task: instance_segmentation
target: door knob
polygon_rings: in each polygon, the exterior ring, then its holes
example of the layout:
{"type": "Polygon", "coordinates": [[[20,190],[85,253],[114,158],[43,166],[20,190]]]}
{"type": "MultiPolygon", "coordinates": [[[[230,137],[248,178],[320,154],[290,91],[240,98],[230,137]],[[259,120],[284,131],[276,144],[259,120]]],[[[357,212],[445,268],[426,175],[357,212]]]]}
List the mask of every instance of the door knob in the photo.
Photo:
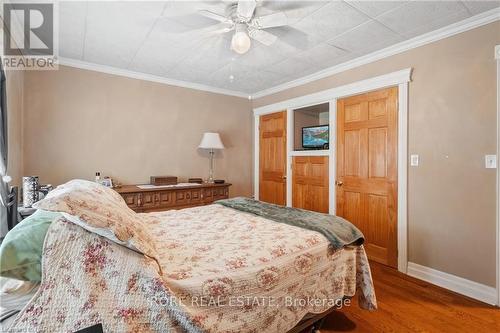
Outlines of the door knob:
{"type": "Polygon", "coordinates": [[[343,182],[341,181],[337,181],[335,182],[338,187],[339,185],[339,187],[343,185],[343,182]]]}

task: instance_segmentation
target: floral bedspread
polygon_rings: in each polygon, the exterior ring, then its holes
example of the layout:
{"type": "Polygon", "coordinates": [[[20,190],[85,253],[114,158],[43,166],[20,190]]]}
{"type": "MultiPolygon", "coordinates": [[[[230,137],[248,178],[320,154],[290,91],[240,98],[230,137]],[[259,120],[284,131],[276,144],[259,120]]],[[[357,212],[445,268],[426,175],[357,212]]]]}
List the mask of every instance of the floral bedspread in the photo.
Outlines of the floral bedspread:
{"type": "Polygon", "coordinates": [[[334,251],[327,240],[319,233],[275,222],[215,204],[208,206],[157,213],[139,214],[149,225],[150,242],[155,246],[159,254],[160,271],[154,262],[133,251],[87,231],[63,219],[54,222],[49,230],[44,247],[42,284],[39,291],[18,317],[11,328],[12,332],[70,332],[99,323],[103,324],[105,332],[197,332],[285,332],[292,328],[308,313],[320,313],[335,305],[346,296],[353,296],[357,291],[361,307],[372,310],[377,306],[367,258],[363,246],[354,246],[334,251]]]}
{"type": "Polygon", "coordinates": [[[186,316],[185,311],[179,307],[157,272],[157,267],[142,255],[88,231],[64,219],[60,218],[52,223],[48,231],[45,242],[42,263],[42,281],[39,289],[32,299],[17,317],[8,331],[14,333],[27,332],[68,333],[101,323],[105,332],[201,332],[186,316]]]}
{"type": "Polygon", "coordinates": [[[321,313],[346,296],[353,296],[358,289],[361,306],[370,309],[376,309],[376,301],[368,262],[363,246],[353,246],[334,251],[327,239],[318,232],[279,223],[251,214],[214,204],[213,205],[166,212],[145,214],[151,229],[163,274],[163,280],[180,300],[195,323],[207,332],[285,332],[291,329],[308,313],[321,313]]]}

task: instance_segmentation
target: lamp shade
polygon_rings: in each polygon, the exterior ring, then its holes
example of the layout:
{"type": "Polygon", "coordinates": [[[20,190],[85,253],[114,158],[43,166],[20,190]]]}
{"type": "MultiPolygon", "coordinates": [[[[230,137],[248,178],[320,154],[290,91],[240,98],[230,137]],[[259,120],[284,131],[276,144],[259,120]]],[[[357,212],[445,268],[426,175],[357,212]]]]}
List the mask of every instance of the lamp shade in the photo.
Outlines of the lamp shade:
{"type": "Polygon", "coordinates": [[[205,133],[204,133],[200,144],[197,148],[208,149],[223,149],[225,148],[222,142],[218,133],[214,133],[209,132],[205,133]]]}

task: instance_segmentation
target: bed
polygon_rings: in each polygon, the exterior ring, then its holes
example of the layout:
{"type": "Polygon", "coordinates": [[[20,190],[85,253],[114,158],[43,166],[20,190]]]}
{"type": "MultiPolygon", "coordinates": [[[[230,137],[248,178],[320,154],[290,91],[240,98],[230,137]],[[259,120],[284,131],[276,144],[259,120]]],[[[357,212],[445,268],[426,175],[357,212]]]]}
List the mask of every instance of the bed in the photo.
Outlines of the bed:
{"type": "MultiPolygon", "coordinates": [[[[45,240],[42,262],[42,280],[39,289],[11,326],[12,332],[74,332],[101,322],[105,332],[284,332],[292,330],[307,316],[326,313],[330,309],[343,306],[345,301],[357,293],[362,307],[373,311],[377,306],[368,263],[363,245],[348,245],[335,249],[327,238],[318,232],[282,223],[220,204],[157,213],[135,214],[136,223],[141,223],[141,233],[147,230],[147,242],[136,241],[132,249],[78,225],[66,215],[55,220],[48,230],[45,240]]],[[[128,230],[114,230],[116,235],[126,232],[135,233],[128,230]]]]}

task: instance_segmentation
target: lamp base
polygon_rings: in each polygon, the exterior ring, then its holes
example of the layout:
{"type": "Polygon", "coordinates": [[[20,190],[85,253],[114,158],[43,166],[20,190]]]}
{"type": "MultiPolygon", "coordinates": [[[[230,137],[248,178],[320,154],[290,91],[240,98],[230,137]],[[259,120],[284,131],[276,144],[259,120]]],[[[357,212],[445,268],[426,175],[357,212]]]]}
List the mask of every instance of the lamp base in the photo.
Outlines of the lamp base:
{"type": "Polygon", "coordinates": [[[210,149],[209,154],[210,157],[209,162],[209,175],[207,181],[207,183],[214,183],[214,155],[215,153],[213,149],[210,149]]]}

